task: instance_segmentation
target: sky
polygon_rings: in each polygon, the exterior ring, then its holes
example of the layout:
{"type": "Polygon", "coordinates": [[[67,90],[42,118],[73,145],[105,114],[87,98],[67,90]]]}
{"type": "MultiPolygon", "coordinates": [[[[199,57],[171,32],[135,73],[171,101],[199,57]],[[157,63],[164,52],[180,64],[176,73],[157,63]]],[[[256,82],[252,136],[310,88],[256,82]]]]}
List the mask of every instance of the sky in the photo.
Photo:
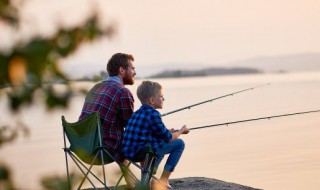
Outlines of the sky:
{"type": "Polygon", "coordinates": [[[111,55],[117,52],[134,54],[138,75],[147,75],[155,71],[156,67],[169,68],[177,65],[183,68],[211,66],[224,66],[231,62],[264,56],[274,56],[305,53],[320,53],[320,1],[316,0],[178,0],[132,0],[128,1],[120,0],[30,0],[25,3],[24,19],[30,23],[25,25],[25,31],[32,30],[48,35],[54,31],[57,24],[71,25],[82,21],[92,8],[98,9],[104,24],[114,23],[118,31],[112,39],[106,38],[92,44],[84,46],[75,54],[62,62],[62,68],[72,75],[94,73],[105,69],[106,64],[111,55]]]}

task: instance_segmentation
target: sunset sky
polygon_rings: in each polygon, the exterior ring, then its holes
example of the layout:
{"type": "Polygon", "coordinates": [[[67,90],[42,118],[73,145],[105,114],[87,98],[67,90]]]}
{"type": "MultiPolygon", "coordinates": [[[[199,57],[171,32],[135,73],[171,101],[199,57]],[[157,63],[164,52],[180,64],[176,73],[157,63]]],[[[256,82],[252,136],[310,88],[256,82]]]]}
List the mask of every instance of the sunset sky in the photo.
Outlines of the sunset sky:
{"type": "Polygon", "coordinates": [[[63,62],[64,67],[69,72],[71,67],[75,71],[83,74],[103,70],[107,61],[113,53],[118,52],[132,53],[135,57],[137,68],[144,68],[162,65],[179,64],[188,67],[195,64],[200,65],[224,66],[230,62],[263,56],[273,56],[304,53],[320,53],[320,1],[316,0],[192,0],[163,0],[159,1],[151,0],[133,0],[129,1],[119,0],[70,0],[66,1],[62,0],[31,0],[26,3],[26,20],[31,20],[37,30],[47,34],[53,31],[57,23],[76,23],[86,16],[89,10],[95,7],[100,12],[105,23],[116,23],[118,33],[111,39],[105,39],[93,44],[84,47],[76,54],[63,62]]]}

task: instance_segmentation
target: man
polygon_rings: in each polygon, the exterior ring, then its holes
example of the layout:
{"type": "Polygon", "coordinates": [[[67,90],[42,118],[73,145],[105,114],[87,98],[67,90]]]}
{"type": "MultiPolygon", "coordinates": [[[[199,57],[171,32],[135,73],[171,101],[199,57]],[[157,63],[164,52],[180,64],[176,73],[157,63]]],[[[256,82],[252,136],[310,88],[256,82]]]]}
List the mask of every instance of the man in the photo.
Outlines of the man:
{"type": "Polygon", "coordinates": [[[95,85],[88,93],[85,100],[79,120],[81,120],[85,118],[93,112],[98,112],[100,116],[101,125],[103,129],[103,143],[114,156],[125,163],[124,159],[121,153],[122,151],[122,140],[125,127],[134,110],[134,99],[132,93],[123,85],[133,85],[135,75],[136,75],[133,55],[121,53],[115,53],[110,59],[107,64],[107,71],[109,75],[109,78],[95,85]]]}

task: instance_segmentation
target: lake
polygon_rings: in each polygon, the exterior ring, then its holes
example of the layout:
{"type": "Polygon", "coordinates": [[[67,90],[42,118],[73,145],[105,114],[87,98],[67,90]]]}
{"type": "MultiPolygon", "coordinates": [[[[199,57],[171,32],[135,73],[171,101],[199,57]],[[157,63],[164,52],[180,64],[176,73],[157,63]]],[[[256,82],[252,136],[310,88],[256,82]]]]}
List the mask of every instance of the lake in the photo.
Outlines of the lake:
{"type": "MultiPolygon", "coordinates": [[[[320,112],[307,114],[277,118],[202,129],[193,130],[187,135],[180,136],[186,142],[186,148],[182,158],[171,178],[192,177],[207,177],[263,189],[290,190],[299,190],[303,189],[314,190],[320,189],[320,112]]],[[[309,72],[307,73],[284,73],[208,77],[201,77],[166,79],[150,79],[160,83],[164,88],[164,108],[159,112],[164,113],[203,101],[267,83],[272,83],[270,85],[230,96],[208,103],[163,117],[164,122],[168,128],[179,128],[185,124],[190,128],[233,121],[320,109],[320,72],[309,72]]],[[[65,175],[65,166],[61,122],[61,115],[65,115],[68,121],[72,122],[78,119],[85,97],[79,95],[73,98],[67,110],[59,109],[52,111],[47,111],[41,104],[37,103],[31,107],[23,110],[17,115],[11,115],[8,111],[7,101],[2,97],[0,104],[1,112],[0,123],[12,123],[13,119],[19,119],[30,127],[30,137],[21,137],[13,143],[1,147],[1,161],[11,166],[15,181],[20,189],[40,189],[39,178],[48,175],[65,175]]],[[[140,103],[135,94],[137,86],[142,81],[138,78],[135,85],[128,87],[133,93],[135,98],[135,109],[139,109],[140,103]]],[[[75,85],[88,88],[92,87],[94,83],[82,82],[75,85]]],[[[112,170],[116,168],[115,164],[111,164],[112,170]]]]}

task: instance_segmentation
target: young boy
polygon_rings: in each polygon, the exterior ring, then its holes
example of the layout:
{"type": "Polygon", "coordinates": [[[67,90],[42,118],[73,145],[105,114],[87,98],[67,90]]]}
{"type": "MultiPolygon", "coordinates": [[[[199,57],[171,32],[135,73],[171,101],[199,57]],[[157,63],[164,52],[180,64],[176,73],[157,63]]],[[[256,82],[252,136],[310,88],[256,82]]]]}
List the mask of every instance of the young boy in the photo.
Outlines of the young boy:
{"type": "Polygon", "coordinates": [[[163,123],[160,114],[156,109],[162,109],[164,98],[162,92],[162,88],[160,84],[156,82],[144,81],[138,86],[137,95],[142,104],[142,105],[131,117],[126,127],[123,140],[123,150],[125,157],[131,159],[143,148],[147,145],[151,145],[157,157],[155,164],[155,168],[159,168],[158,167],[165,154],[169,154],[169,156],[164,167],[164,170],[161,176],[160,181],[165,184],[170,188],[169,182],[169,178],[179,161],[185,147],[183,140],[177,138],[182,134],[186,134],[189,133],[189,129],[185,125],[179,130],[170,132],[163,123]]]}

